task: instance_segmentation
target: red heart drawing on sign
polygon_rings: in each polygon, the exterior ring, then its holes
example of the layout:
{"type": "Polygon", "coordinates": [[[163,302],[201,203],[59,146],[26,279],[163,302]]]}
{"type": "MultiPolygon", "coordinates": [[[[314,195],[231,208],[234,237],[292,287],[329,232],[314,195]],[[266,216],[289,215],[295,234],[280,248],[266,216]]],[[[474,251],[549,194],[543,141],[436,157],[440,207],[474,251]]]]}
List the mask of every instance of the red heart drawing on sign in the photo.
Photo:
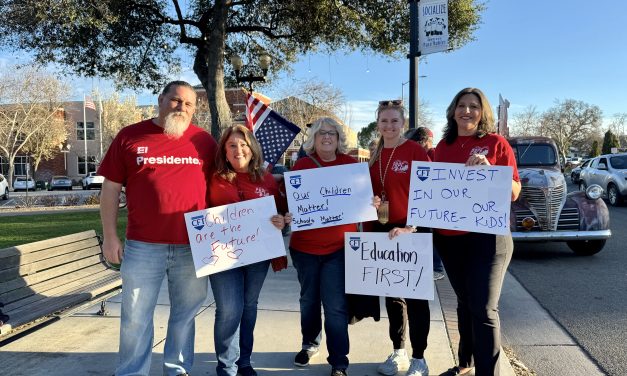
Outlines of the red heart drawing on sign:
{"type": "Polygon", "coordinates": [[[206,264],[213,266],[218,262],[219,258],[219,256],[215,255],[210,256],[212,257],[204,257],[202,261],[206,264]]]}
{"type": "Polygon", "coordinates": [[[243,250],[241,249],[237,249],[233,251],[229,251],[227,254],[227,256],[233,259],[239,259],[239,257],[243,252],[243,250]]]}

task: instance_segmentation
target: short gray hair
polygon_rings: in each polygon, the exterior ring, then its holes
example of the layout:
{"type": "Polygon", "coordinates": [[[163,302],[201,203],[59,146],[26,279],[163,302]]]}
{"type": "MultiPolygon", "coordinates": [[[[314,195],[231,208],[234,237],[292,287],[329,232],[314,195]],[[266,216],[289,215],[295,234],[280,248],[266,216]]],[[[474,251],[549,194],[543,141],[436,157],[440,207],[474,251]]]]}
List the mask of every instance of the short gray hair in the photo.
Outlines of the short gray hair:
{"type": "Polygon", "coordinates": [[[344,131],[344,127],[340,123],[334,119],[329,117],[323,117],[314,121],[309,129],[307,133],[308,135],[307,139],[303,145],[303,148],[308,155],[315,153],[315,136],[320,129],[321,129],[323,125],[334,127],[338,134],[338,144],[337,148],[336,153],[346,154],[347,150],[346,141],[346,135],[344,131]]]}

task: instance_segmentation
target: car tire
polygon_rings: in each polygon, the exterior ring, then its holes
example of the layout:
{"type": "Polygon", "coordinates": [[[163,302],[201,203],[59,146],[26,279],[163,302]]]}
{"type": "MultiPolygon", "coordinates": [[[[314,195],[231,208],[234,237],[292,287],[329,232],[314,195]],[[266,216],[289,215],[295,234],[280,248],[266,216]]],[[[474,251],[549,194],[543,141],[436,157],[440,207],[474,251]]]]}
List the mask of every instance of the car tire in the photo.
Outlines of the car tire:
{"type": "Polygon", "coordinates": [[[608,199],[609,203],[613,206],[619,206],[622,204],[623,198],[617,188],[614,184],[610,184],[608,187],[608,193],[607,191],[608,199]]]}
{"type": "Polygon", "coordinates": [[[577,180],[575,178],[575,174],[573,173],[571,173],[571,180],[572,184],[577,184],[577,180]]]}
{"type": "Polygon", "coordinates": [[[579,191],[585,192],[587,188],[585,183],[584,181],[580,181],[579,186],[579,191]]]}
{"type": "Polygon", "coordinates": [[[580,256],[590,256],[600,252],[603,248],[607,240],[581,240],[579,241],[571,241],[567,242],[568,247],[576,254],[580,256]]]}
{"type": "Polygon", "coordinates": [[[9,189],[7,188],[6,187],[3,195],[2,198],[4,200],[8,200],[9,198],[9,189]]]}

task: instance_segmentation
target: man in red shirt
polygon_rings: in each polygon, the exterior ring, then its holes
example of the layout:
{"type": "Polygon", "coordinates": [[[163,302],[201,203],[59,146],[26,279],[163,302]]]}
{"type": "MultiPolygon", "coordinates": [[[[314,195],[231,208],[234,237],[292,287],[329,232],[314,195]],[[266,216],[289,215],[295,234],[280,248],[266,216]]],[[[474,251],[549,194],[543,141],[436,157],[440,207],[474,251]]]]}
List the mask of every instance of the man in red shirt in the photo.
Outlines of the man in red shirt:
{"type": "Polygon", "coordinates": [[[207,208],[207,186],[213,167],[217,143],[206,131],[190,123],[196,106],[196,95],[192,85],[182,81],[168,83],[158,98],[159,108],[158,117],[125,127],[115,137],[98,171],[105,178],[101,194],[101,218],[103,226],[103,254],[110,263],[122,264],[121,270],[123,283],[119,359],[115,375],[149,375],[154,332],[153,315],[163,280],[166,274],[171,307],[164,353],[163,373],[169,375],[186,375],[192,367],[194,351],[194,318],[207,294],[207,277],[196,278],[183,213],[207,208]],[[122,186],[125,186],[128,206],[128,222],[124,247],[117,234],[118,200],[122,186]]]}

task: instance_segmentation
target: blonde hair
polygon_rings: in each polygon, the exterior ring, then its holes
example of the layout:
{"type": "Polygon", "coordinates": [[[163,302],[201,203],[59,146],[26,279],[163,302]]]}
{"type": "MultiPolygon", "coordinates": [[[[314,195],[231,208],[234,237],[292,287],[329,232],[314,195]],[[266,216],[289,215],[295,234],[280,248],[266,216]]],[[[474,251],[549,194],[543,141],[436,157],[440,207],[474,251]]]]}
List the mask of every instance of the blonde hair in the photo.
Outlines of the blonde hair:
{"type": "Polygon", "coordinates": [[[303,143],[303,148],[308,155],[314,154],[316,152],[315,147],[315,137],[318,131],[325,125],[333,127],[337,131],[338,135],[338,144],[336,154],[339,153],[345,154],[347,152],[346,139],[346,135],[343,127],[339,122],[332,118],[328,117],[323,117],[314,121],[309,129],[307,133],[308,135],[307,140],[303,143]]]}
{"type": "MultiPolygon", "coordinates": [[[[380,113],[383,111],[391,109],[398,111],[401,116],[403,120],[403,129],[405,126],[405,107],[401,104],[395,105],[397,104],[390,104],[389,101],[386,101],[385,104],[380,103],[376,111],[376,115],[377,123],[379,119],[380,113]]],[[[372,154],[369,161],[369,166],[372,166],[375,162],[380,156],[384,145],[382,136],[381,135],[377,141],[377,145],[375,150],[372,154]]],[[[403,137],[401,133],[401,138],[403,137]]],[[[377,124],[377,128],[378,128],[378,124],[377,124]]]]}
{"type": "Polygon", "coordinates": [[[215,174],[227,181],[232,182],[236,175],[236,174],[226,157],[226,143],[230,137],[232,135],[236,133],[242,135],[246,143],[251,150],[252,156],[248,166],[248,172],[251,178],[251,181],[261,180],[264,174],[262,154],[261,147],[251,131],[243,125],[233,125],[228,128],[222,133],[219,144],[218,152],[216,156],[216,170],[215,174]]]}

